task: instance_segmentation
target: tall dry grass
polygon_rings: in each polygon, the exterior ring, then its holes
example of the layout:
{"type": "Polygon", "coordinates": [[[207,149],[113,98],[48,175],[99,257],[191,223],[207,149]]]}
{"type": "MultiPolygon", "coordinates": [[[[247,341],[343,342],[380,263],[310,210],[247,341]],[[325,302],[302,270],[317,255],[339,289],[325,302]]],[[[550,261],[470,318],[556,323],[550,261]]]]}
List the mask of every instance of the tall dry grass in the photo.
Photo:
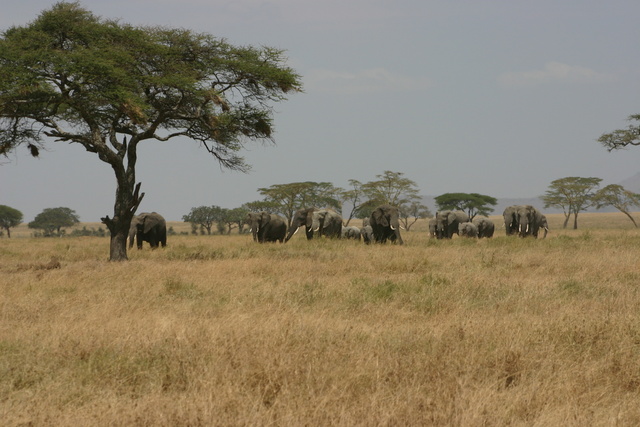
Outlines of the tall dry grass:
{"type": "Polygon", "coordinates": [[[420,227],[403,235],[405,246],[368,246],[352,241],[306,241],[301,235],[286,244],[254,244],[249,236],[173,236],[166,249],[131,251],[129,263],[108,263],[108,239],[95,237],[50,239],[13,238],[0,240],[0,419],[2,425],[136,425],[140,426],[213,425],[447,425],[640,426],[640,234],[625,218],[615,227],[612,214],[584,214],[585,230],[558,230],[554,225],[563,218],[549,216],[553,230],[546,240],[507,238],[499,230],[492,240],[431,241],[420,227]]]}

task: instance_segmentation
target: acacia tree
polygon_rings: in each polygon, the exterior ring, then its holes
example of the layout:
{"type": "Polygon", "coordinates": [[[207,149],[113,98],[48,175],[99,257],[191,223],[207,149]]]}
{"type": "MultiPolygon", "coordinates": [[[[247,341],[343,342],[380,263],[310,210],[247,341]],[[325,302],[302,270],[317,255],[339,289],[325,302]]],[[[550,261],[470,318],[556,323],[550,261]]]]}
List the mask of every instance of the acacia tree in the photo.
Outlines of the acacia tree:
{"type": "Polygon", "coordinates": [[[631,208],[640,206],[640,194],[634,193],[625,189],[621,185],[611,184],[599,190],[594,196],[595,205],[599,209],[606,206],[613,206],[628,217],[637,229],[638,226],[630,212],[631,208]]]}
{"type": "Polygon", "coordinates": [[[387,204],[398,207],[412,202],[419,199],[417,184],[412,180],[403,177],[404,174],[400,172],[384,171],[384,173],[376,175],[377,180],[370,181],[362,185],[362,190],[370,202],[381,204],[387,204]]]}
{"type": "Polygon", "coordinates": [[[340,195],[341,201],[345,204],[349,205],[351,209],[348,215],[345,219],[345,226],[348,226],[351,220],[358,215],[360,209],[363,201],[364,193],[362,189],[362,183],[359,181],[354,179],[350,179],[349,182],[351,189],[347,190],[341,190],[340,195]]]}
{"type": "Polygon", "coordinates": [[[207,231],[207,235],[211,235],[212,226],[223,218],[223,208],[214,205],[212,206],[201,206],[192,208],[189,214],[182,216],[182,221],[191,223],[194,230],[199,226],[207,231]]]}
{"type": "Polygon", "coordinates": [[[630,145],[636,146],[640,145],[640,115],[632,115],[628,117],[628,121],[633,122],[637,122],[637,124],[630,125],[625,129],[619,129],[612,132],[601,135],[598,140],[602,145],[610,151],[624,148],[630,145]]]}
{"type": "Polygon", "coordinates": [[[113,218],[101,218],[111,233],[110,260],[127,260],[126,241],[131,220],[144,195],[136,178],[137,147],[144,141],[163,141],[183,137],[199,142],[222,166],[233,170],[248,171],[249,167],[237,153],[250,140],[272,141],[272,103],[286,99],[285,94],[301,90],[300,76],[287,66],[283,51],[267,47],[236,47],[219,38],[186,30],[161,27],[137,27],[97,17],[76,3],[59,2],[26,26],[9,28],[0,39],[0,154],[6,154],[19,145],[26,144],[32,155],[37,155],[45,140],[79,144],[113,169],[117,182],[113,218]]]}
{"type": "Polygon", "coordinates": [[[238,233],[242,235],[244,227],[246,218],[249,211],[248,209],[241,207],[237,208],[229,209],[223,209],[223,217],[222,221],[226,227],[226,234],[230,234],[233,228],[238,228],[238,233]]]}
{"type": "Polygon", "coordinates": [[[56,234],[60,237],[63,233],[62,228],[69,227],[79,223],[79,217],[74,210],[66,207],[59,207],[57,208],[47,208],[37,215],[32,222],[28,223],[28,228],[39,229],[43,230],[44,237],[50,237],[56,234]]]}
{"type": "Polygon", "coordinates": [[[425,205],[419,202],[415,201],[408,204],[402,205],[399,211],[400,220],[406,230],[409,231],[412,225],[416,223],[420,219],[428,218],[433,216],[429,208],[425,205]]]}
{"type": "Polygon", "coordinates": [[[383,204],[387,204],[398,207],[401,221],[407,230],[414,224],[419,216],[425,218],[431,214],[427,207],[421,203],[422,199],[416,184],[413,180],[404,177],[402,172],[385,171],[381,174],[376,175],[376,180],[370,181],[361,185],[361,189],[366,200],[358,207],[358,217],[368,217],[376,207],[383,204]],[[411,223],[410,218],[414,218],[411,223]]]}
{"type": "Polygon", "coordinates": [[[544,208],[553,207],[562,208],[565,215],[565,220],[562,228],[566,228],[571,215],[574,214],[574,229],[578,228],[577,221],[579,212],[583,211],[590,207],[595,205],[595,193],[602,179],[593,177],[586,178],[580,177],[567,177],[552,181],[547,191],[541,198],[545,204],[544,208]]]}
{"type": "Polygon", "coordinates": [[[435,200],[439,210],[460,210],[466,213],[472,221],[476,215],[488,216],[494,210],[492,206],[497,205],[497,199],[489,196],[476,193],[445,193],[435,198],[435,200]]]}
{"type": "Polygon", "coordinates": [[[23,218],[23,214],[18,210],[5,205],[0,205],[0,229],[4,229],[7,233],[7,237],[10,238],[11,236],[10,232],[10,228],[18,226],[22,222],[23,218]]]}
{"type": "Polygon", "coordinates": [[[266,198],[263,200],[271,206],[278,206],[277,211],[286,217],[289,227],[294,214],[298,209],[312,207],[330,207],[340,211],[341,206],[338,197],[342,189],[334,187],[330,182],[308,182],[297,182],[286,184],[279,184],[273,185],[267,188],[259,188],[258,191],[266,198]]]}

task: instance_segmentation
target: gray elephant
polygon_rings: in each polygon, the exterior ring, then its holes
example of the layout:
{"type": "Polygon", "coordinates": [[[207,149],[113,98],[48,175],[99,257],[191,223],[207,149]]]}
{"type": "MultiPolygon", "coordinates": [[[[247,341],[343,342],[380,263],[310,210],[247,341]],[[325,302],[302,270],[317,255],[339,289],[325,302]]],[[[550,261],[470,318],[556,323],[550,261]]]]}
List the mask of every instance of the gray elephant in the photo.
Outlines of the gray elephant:
{"type": "Polygon", "coordinates": [[[292,218],[292,221],[287,234],[285,238],[285,243],[298,231],[300,227],[304,226],[305,228],[306,236],[308,240],[312,239],[314,235],[313,228],[312,229],[313,221],[313,213],[319,209],[312,207],[311,208],[301,209],[295,212],[292,218]]]}
{"type": "Polygon", "coordinates": [[[428,223],[429,235],[432,238],[437,238],[437,221],[435,217],[433,218],[431,218],[428,223]]]}
{"type": "Polygon", "coordinates": [[[397,207],[389,205],[380,205],[372,213],[370,217],[370,225],[372,229],[374,240],[377,243],[384,243],[388,240],[401,245],[404,243],[400,235],[399,210],[397,207]]]}
{"type": "Polygon", "coordinates": [[[361,228],[360,232],[362,239],[363,240],[365,244],[369,244],[373,242],[374,240],[372,227],[370,225],[366,225],[361,228]]]}
{"type": "Polygon", "coordinates": [[[458,224],[458,233],[460,237],[477,238],[478,236],[478,229],[476,225],[471,222],[463,222],[458,224]]]}
{"type": "Polygon", "coordinates": [[[133,247],[135,237],[137,244],[137,248],[141,250],[144,241],[148,242],[152,248],[157,248],[161,244],[164,248],[166,245],[166,235],[167,237],[166,223],[165,219],[159,214],[155,212],[150,213],[142,213],[133,217],[131,223],[129,231],[129,248],[133,247]]]}
{"type": "Polygon", "coordinates": [[[518,205],[507,206],[503,212],[504,225],[506,234],[508,236],[512,235],[517,234],[518,230],[518,223],[516,217],[516,212],[518,205]]]}
{"type": "Polygon", "coordinates": [[[542,214],[534,207],[530,205],[519,205],[516,211],[516,217],[518,225],[518,232],[520,237],[532,236],[537,238],[540,226],[542,214]]]}
{"type": "Polygon", "coordinates": [[[540,213],[539,219],[540,223],[540,229],[544,229],[544,234],[542,238],[546,238],[549,228],[547,220],[545,215],[540,213]]]}
{"type": "Polygon", "coordinates": [[[342,228],[342,233],[341,237],[344,239],[349,239],[360,240],[361,238],[361,229],[355,226],[345,226],[343,227],[342,228]]]}
{"type": "Polygon", "coordinates": [[[495,230],[495,225],[492,221],[487,218],[479,218],[473,221],[476,226],[478,230],[478,238],[489,238],[493,237],[495,230]]]}
{"type": "MultiPolygon", "coordinates": [[[[534,236],[536,239],[544,217],[545,222],[547,218],[534,207],[530,205],[514,205],[506,208],[503,214],[505,224],[505,228],[507,235],[512,235],[516,234],[521,237],[534,236]]],[[[545,230],[545,238],[548,230],[548,224],[545,230]]]]}
{"type": "Polygon", "coordinates": [[[317,236],[323,236],[331,238],[341,238],[342,232],[342,216],[332,209],[321,209],[313,212],[312,217],[312,229],[314,233],[317,233],[317,236]]]}
{"type": "Polygon", "coordinates": [[[446,210],[436,212],[436,237],[439,239],[447,238],[448,239],[452,238],[453,234],[459,234],[459,224],[467,222],[470,222],[469,216],[465,213],[461,211],[455,211],[446,210]]]}
{"type": "Polygon", "coordinates": [[[247,214],[246,223],[250,225],[254,241],[261,243],[270,242],[283,242],[286,235],[287,229],[286,219],[278,215],[263,211],[258,213],[251,212],[247,214]]]}

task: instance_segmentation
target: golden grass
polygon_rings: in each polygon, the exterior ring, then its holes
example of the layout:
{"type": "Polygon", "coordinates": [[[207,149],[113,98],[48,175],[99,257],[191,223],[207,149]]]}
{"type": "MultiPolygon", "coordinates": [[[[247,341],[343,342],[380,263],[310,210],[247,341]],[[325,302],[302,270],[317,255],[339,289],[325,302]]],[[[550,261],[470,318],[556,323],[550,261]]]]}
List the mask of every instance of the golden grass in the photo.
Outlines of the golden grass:
{"type": "Polygon", "coordinates": [[[130,251],[130,262],[108,263],[108,238],[91,237],[52,239],[13,238],[0,240],[0,420],[2,425],[123,425],[156,426],[197,425],[454,425],[474,426],[533,425],[549,426],[640,425],[640,234],[622,214],[581,214],[579,230],[557,230],[561,216],[550,216],[552,231],[546,240],[506,238],[499,228],[493,240],[429,240],[424,231],[404,232],[405,246],[368,246],[352,241],[306,241],[300,233],[286,245],[253,243],[250,236],[173,236],[165,249],[130,251]]]}

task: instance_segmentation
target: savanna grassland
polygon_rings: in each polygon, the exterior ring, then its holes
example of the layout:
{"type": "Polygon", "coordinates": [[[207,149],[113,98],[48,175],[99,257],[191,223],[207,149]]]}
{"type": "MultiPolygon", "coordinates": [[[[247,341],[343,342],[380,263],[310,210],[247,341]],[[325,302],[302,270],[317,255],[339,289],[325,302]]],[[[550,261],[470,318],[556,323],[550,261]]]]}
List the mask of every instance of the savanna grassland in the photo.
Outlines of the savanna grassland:
{"type": "Polygon", "coordinates": [[[546,240],[507,238],[499,227],[493,239],[429,240],[423,223],[404,233],[405,245],[366,246],[354,241],[306,241],[300,232],[288,244],[255,244],[249,236],[171,236],[165,249],[129,251],[130,262],[108,263],[108,238],[90,237],[36,239],[20,228],[0,241],[0,420],[2,425],[65,426],[113,425],[152,426],[308,425],[543,426],[640,426],[640,233],[623,214],[580,214],[578,230],[560,230],[561,216],[548,215],[552,230],[546,240]]]}

